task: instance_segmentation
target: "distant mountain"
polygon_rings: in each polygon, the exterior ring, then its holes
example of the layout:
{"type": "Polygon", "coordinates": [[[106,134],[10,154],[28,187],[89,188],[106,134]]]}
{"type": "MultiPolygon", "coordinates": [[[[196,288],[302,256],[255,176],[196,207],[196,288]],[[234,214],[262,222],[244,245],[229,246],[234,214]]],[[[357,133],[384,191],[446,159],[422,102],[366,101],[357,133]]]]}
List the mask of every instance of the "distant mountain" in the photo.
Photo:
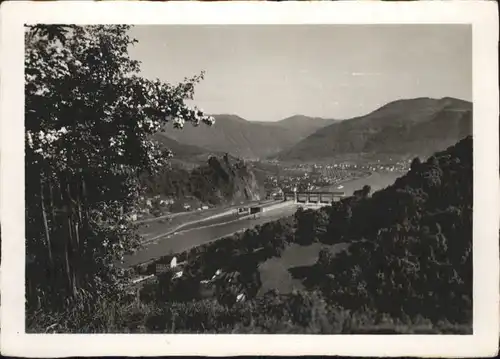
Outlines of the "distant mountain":
{"type": "Polygon", "coordinates": [[[161,134],[184,144],[198,146],[212,151],[229,153],[235,156],[250,159],[263,158],[292,146],[318,129],[332,122],[332,120],[319,119],[302,116],[295,116],[276,122],[252,122],[235,115],[222,114],[214,115],[216,122],[212,127],[204,126],[194,127],[189,125],[180,130],[175,130],[171,124],[166,127],[166,132],[161,134]]]}
{"type": "Polygon", "coordinates": [[[472,103],[454,98],[433,99],[429,98],[419,98],[415,99],[401,100],[392,102],[367,115],[334,123],[318,130],[292,147],[279,153],[275,158],[282,160],[310,160],[340,157],[345,155],[384,154],[397,156],[416,155],[426,156],[449,146],[468,135],[472,134],[472,103]]]}
{"type": "Polygon", "coordinates": [[[306,137],[311,134],[315,132],[315,131],[328,125],[333,124],[336,120],[317,117],[311,117],[303,115],[295,115],[279,121],[273,122],[261,122],[264,124],[271,126],[278,126],[289,130],[299,137],[306,137]]]}
{"type": "Polygon", "coordinates": [[[164,147],[171,150],[173,154],[176,158],[181,158],[192,157],[202,155],[207,155],[210,151],[197,146],[184,144],[180,143],[177,141],[162,134],[163,133],[158,133],[153,136],[153,139],[160,143],[164,147]]]}

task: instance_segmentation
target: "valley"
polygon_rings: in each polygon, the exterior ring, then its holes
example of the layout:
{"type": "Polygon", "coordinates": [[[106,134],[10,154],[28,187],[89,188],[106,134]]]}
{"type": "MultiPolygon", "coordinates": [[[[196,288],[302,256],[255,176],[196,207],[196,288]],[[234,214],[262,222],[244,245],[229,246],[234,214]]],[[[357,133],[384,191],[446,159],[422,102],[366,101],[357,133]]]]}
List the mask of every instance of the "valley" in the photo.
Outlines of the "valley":
{"type": "MultiPolygon", "coordinates": [[[[181,253],[277,220],[293,216],[300,206],[292,202],[284,202],[283,193],[294,191],[341,191],[348,198],[367,185],[373,193],[394,184],[395,180],[408,172],[412,160],[420,152],[391,151],[351,154],[341,150],[335,158],[321,157],[309,161],[283,160],[279,157],[241,160],[236,157],[245,147],[247,142],[230,141],[232,154],[217,154],[192,145],[196,140],[186,140],[190,135],[186,132],[185,138],[170,139],[165,135],[159,135],[164,146],[174,142],[180,162],[193,163],[204,155],[215,174],[225,179],[222,183],[230,190],[216,201],[204,199],[197,188],[185,181],[190,172],[182,169],[176,170],[183,174],[177,181],[167,180],[175,186],[176,196],[171,185],[164,187],[165,179],[176,173],[169,170],[148,184],[153,202],[167,202],[160,198],[167,198],[170,204],[154,214],[147,214],[138,224],[144,247],[133,254],[126,255],[120,267],[129,268],[148,265],[163,257],[181,253]],[[272,206],[283,202],[279,208],[253,215],[238,215],[238,208],[257,206],[272,206]],[[241,190],[232,183],[247,183],[246,177],[251,178],[252,190],[244,189],[245,196],[240,197],[241,190]],[[197,193],[194,207],[190,193],[197,193]],[[226,166],[223,172],[218,173],[221,163],[226,166]],[[177,208],[178,214],[168,208],[177,208]]],[[[433,122],[443,108],[452,108],[456,104],[460,112],[468,104],[451,99],[439,100],[428,100],[416,99],[396,102],[385,106],[367,117],[381,118],[379,112],[387,112],[394,116],[412,106],[420,111],[423,115],[414,115],[415,123],[433,122]]],[[[341,121],[318,119],[319,123],[311,126],[313,119],[303,116],[295,116],[273,124],[255,123],[259,126],[278,126],[282,123],[302,124],[302,136],[297,136],[295,141],[299,147],[303,141],[311,141],[307,134],[312,132],[312,139],[318,133],[340,125],[341,121]]],[[[291,288],[296,281],[287,275],[277,274],[267,268],[283,268],[278,258],[261,267],[270,283],[280,282],[279,287],[291,288]]],[[[220,145],[229,142],[224,136],[234,130],[226,124],[235,121],[244,129],[247,125],[244,119],[224,116],[216,136],[223,136],[220,145]]],[[[305,249],[305,258],[316,261],[318,256],[319,246],[316,250],[305,249]]],[[[204,173],[196,168],[205,168],[203,162],[190,171],[204,173]]],[[[346,124],[350,122],[357,123],[367,120],[342,120],[346,124]]],[[[343,138],[354,138],[359,135],[355,132],[343,138]]],[[[217,184],[217,176],[207,182],[217,184]]],[[[295,253],[301,253],[300,248],[291,251],[295,253]]],[[[211,138],[207,131],[205,141],[211,138]]],[[[395,125],[391,122],[388,129],[395,125]]]]}
{"type": "MultiPolygon", "coordinates": [[[[284,193],[294,191],[343,192],[345,200],[336,203],[348,203],[365,191],[377,196],[408,176],[416,157],[428,150],[419,147],[425,143],[416,136],[417,146],[408,144],[406,149],[393,148],[389,151],[380,146],[380,152],[371,150],[352,153],[339,149],[333,157],[320,155],[314,159],[309,157],[305,160],[279,154],[275,156],[258,158],[251,156],[244,160],[233,159],[230,165],[227,159],[242,151],[234,150],[231,154],[219,155],[229,166],[226,173],[234,173],[230,166],[237,164],[252,178],[254,188],[260,188],[258,197],[232,197],[236,192],[229,191],[224,202],[216,203],[200,202],[200,208],[156,220],[152,218],[138,228],[144,240],[144,247],[135,253],[126,256],[120,266],[139,280],[138,290],[145,293],[152,290],[175,270],[169,268],[168,262],[175,257],[183,264],[177,271],[179,289],[170,289],[175,301],[212,299],[217,297],[221,304],[224,300],[216,292],[228,284],[217,284],[217,274],[222,267],[221,279],[227,275],[243,276],[248,279],[239,278],[234,290],[250,300],[267,297],[272,293],[289,296],[297,292],[306,292],[325,285],[319,278],[323,275],[319,271],[327,256],[329,263],[337,259],[342,262],[347,254],[361,242],[351,239],[336,242],[320,239],[300,238],[302,215],[320,216],[339,205],[334,203],[322,208],[296,203],[284,197],[284,193]],[[255,214],[239,214],[239,209],[259,207],[263,210],[255,214]],[[223,258],[218,253],[228,246],[237,254],[228,254],[223,258]],[[248,241],[256,241],[260,243],[247,249],[248,241]],[[180,284],[189,282],[190,290],[180,284]],[[212,280],[204,279],[213,275],[212,280]]],[[[433,122],[439,116],[441,105],[437,105],[437,110],[422,111],[433,122]]],[[[291,152],[304,141],[310,141],[317,133],[296,139],[296,144],[289,147],[291,152]]],[[[328,130],[329,126],[340,126],[340,121],[329,125],[326,120],[316,133],[328,130]]],[[[458,134],[445,136],[460,138],[466,120],[462,116],[458,134]]],[[[437,146],[444,146],[450,141],[436,135],[437,146]]],[[[350,138],[354,139],[360,134],[345,132],[343,140],[350,138]]],[[[453,100],[447,99],[442,107],[453,106],[453,100]]],[[[340,228],[327,229],[327,233],[339,232],[340,228]]],[[[312,227],[307,230],[308,236],[315,231],[312,227]]],[[[413,122],[426,123],[425,119],[417,119],[413,122]]],[[[412,136],[412,128],[406,136],[412,136]]],[[[358,223],[363,220],[358,214],[358,223]]]]}

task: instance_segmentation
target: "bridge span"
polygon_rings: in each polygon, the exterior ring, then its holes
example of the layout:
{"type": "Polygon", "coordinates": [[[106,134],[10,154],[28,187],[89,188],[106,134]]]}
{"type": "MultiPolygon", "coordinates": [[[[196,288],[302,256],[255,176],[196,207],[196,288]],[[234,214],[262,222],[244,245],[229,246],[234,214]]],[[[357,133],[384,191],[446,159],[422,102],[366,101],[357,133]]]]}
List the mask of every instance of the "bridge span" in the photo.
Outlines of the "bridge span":
{"type": "Polygon", "coordinates": [[[316,205],[328,205],[334,201],[338,201],[345,197],[345,193],[338,191],[333,192],[329,191],[314,192],[312,191],[297,191],[295,192],[288,192],[284,193],[284,201],[293,201],[297,204],[316,205]]]}

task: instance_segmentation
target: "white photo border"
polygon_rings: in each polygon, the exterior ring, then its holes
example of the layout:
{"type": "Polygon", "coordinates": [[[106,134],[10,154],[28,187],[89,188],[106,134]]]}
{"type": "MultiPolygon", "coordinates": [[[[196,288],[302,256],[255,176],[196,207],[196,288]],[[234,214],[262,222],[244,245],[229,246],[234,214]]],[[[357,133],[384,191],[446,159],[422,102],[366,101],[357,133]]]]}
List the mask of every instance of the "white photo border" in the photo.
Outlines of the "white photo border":
{"type": "Polygon", "coordinates": [[[498,351],[499,337],[499,224],[500,220],[499,151],[498,32],[498,11],[495,2],[479,1],[434,1],[400,2],[353,1],[345,2],[292,2],[280,3],[258,2],[166,2],[162,3],[126,1],[95,2],[83,1],[42,2],[11,1],[1,4],[1,29],[0,206],[2,229],[1,310],[1,350],[4,355],[31,357],[200,355],[208,356],[261,355],[309,355],[470,357],[495,355],[498,351]],[[25,334],[25,310],[24,165],[24,25],[33,23],[103,24],[354,24],[471,24],[473,31],[473,135],[474,139],[473,290],[473,335],[211,335],[155,334],[25,334]]]}

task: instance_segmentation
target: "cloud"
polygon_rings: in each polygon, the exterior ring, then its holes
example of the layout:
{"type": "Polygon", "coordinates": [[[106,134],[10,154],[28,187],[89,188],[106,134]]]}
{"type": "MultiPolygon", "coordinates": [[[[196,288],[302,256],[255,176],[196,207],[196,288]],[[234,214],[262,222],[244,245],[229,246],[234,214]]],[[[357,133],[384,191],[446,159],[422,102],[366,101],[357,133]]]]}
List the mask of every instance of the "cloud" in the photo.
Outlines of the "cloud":
{"type": "Polygon", "coordinates": [[[363,72],[352,72],[351,75],[354,76],[378,76],[382,75],[381,73],[377,73],[363,72]]]}

